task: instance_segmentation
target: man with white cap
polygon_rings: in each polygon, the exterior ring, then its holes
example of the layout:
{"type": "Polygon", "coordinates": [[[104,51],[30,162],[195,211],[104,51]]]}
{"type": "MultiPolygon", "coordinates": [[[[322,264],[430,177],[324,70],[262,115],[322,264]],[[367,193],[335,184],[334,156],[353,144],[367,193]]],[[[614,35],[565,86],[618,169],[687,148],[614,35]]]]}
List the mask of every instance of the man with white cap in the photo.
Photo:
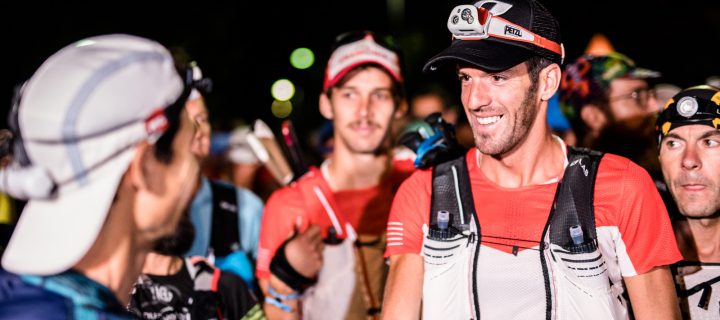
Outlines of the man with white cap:
{"type": "Polygon", "coordinates": [[[65,47],[46,60],[17,95],[10,120],[14,133],[13,163],[0,172],[0,189],[14,196],[28,201],[2,259],[3,270],[0,274],[0,318],[45,319],[67,319],[124,318],[130,291],[155,240],[174,232],[177,222],[191,198],[197,180],[198,164],[189,147],[196,130],[183,107],[192,86],[192,74],[182,78],[175,69],[172,57],[166,48],[156,42],[135,36],[116,34],[88,38],[65,47]]]}

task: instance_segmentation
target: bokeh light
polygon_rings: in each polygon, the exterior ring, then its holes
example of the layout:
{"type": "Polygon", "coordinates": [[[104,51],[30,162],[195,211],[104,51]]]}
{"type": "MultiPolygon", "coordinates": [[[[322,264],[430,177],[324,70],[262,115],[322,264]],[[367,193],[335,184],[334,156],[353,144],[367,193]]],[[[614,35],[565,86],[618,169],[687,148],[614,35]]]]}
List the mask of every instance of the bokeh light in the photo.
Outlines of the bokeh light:
{"type": "Polygon", "coordinates": [[[292,112],[293,106],[291,102],[289,101],[282,101],[274,100],[271,106],[271,110],[274,116],[278,118],[285,118],[289,116],[292,112]]]}
{"type": "Polygon", "coordinates": [[[295,89],[293,84],[290,80],[284,79],[279,79],[273,83],[271,89],[271,93],[274,99],[281,101],[286,101],[291,99],[295,93],[295,89]]]}
{"type": "Polygon", "coordinates": [[[315,59],[313,51],[307,48],[298,48],[293,50],[290,56],[290,61],[292,66],[298,69],[307,69],[313,65],[315,59]]]}

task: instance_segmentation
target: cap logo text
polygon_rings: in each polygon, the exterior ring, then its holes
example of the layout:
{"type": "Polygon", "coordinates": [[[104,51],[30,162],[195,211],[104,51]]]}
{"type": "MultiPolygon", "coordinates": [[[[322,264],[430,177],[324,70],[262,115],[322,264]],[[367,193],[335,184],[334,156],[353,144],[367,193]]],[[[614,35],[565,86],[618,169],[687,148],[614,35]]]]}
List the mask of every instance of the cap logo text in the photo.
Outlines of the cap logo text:
{"type": "Polygon", "coordinates": [[[509,34],[510,35],[518,37],[522,37],[522,33],[521,30],[508,25],[506,25],[504,29],[504,34],[507,35],[509,34]]]}

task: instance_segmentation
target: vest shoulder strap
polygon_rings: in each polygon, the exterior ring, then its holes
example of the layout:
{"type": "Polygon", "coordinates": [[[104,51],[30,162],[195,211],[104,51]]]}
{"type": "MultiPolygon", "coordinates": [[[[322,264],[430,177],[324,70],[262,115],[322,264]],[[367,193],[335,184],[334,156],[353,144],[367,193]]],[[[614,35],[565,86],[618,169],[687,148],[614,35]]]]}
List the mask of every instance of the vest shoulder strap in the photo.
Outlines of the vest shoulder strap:
{"type": "Polygon", "coordinates": [[[222,257],[240,249],[240,238],[238,224],[239,216],[237,192],[234,186],[210,180],[210,185],[212,192],[212,200],[213,204],[212,213],[212,221],[210,245],[215,256],[222,257]]]}
{"type": "Polygon", "coordinates": [[[549,229],[550,242],[567,248],[580,241],[571,237],[570,228],[577,229],[577,225],[581,227],[583,243],[588,243],[592,245],[594,241],[587,241],[597,239],[594,209],[594,186],[599,165],[604,153],[585,148],[568,147],[568,165],[558,186],[554,205],[551,213],[549,229]]]}
{"type": "Polygon", "coordinates": [[[470,227],[471,218],[475,216],[475,208],[466,159],[465,154],[456,158],[439,164],[434,166],[432,174],[432,189],[430,219],[430,226],[437,224],[438,211],[448,211],[450,218],[449,225],[460,231],[468,230],[470,227]]]}

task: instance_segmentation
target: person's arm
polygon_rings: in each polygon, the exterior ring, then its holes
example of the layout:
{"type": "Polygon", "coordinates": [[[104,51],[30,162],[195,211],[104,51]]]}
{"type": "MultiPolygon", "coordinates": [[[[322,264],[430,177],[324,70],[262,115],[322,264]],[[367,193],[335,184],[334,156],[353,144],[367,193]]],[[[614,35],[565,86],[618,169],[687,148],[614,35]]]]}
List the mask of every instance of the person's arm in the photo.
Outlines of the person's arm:
{"type": "Polygon", "coordinates": [[[423,257],[417,254],[399,254],[390,257],[390,269],[387,282],[385,288],[382,317],[384,319],[419,319],[422,295],[423,283],[423,257]]]}
{"type": "MultiPolygon", "coordinates": [[[[307,279],[315,278],[322,266],[323,259],[323,245],[320,229],[317,225],[311,225],[307,230],[288,241],[286,245],[279,247],[293,272],[289,272],[288,268],[283,269],[285,274],[292,273],[296,273],[307,279]]],[[[270,279],[261,279],[259,283],[264,294],[269,298],[292,295],[296,297],[300,293],[298,289],[291,287],[291,283],[286,283],[276,275],[271,267],[270,279]],[[275,295],[269,290],[272,289],[275,295]]],[[[281,298],[281,302],[287,310],[283,310],[277,305],[264,301],[264,308],[268,319],[298,319],[300,315],[298,311],[298,299],[297,298],[287,299],[281,298]]],[[[297,279],[296,277],[290,279],[297,279]]]]}
{"type": "Polygon", "coordinates": [[[624,278],[628,291],[635,319],[641,320],[646,319],[680,319],[680,312],[671,272],[667,266],[656,267],[645,273],[630,277],[624,278]]]}

